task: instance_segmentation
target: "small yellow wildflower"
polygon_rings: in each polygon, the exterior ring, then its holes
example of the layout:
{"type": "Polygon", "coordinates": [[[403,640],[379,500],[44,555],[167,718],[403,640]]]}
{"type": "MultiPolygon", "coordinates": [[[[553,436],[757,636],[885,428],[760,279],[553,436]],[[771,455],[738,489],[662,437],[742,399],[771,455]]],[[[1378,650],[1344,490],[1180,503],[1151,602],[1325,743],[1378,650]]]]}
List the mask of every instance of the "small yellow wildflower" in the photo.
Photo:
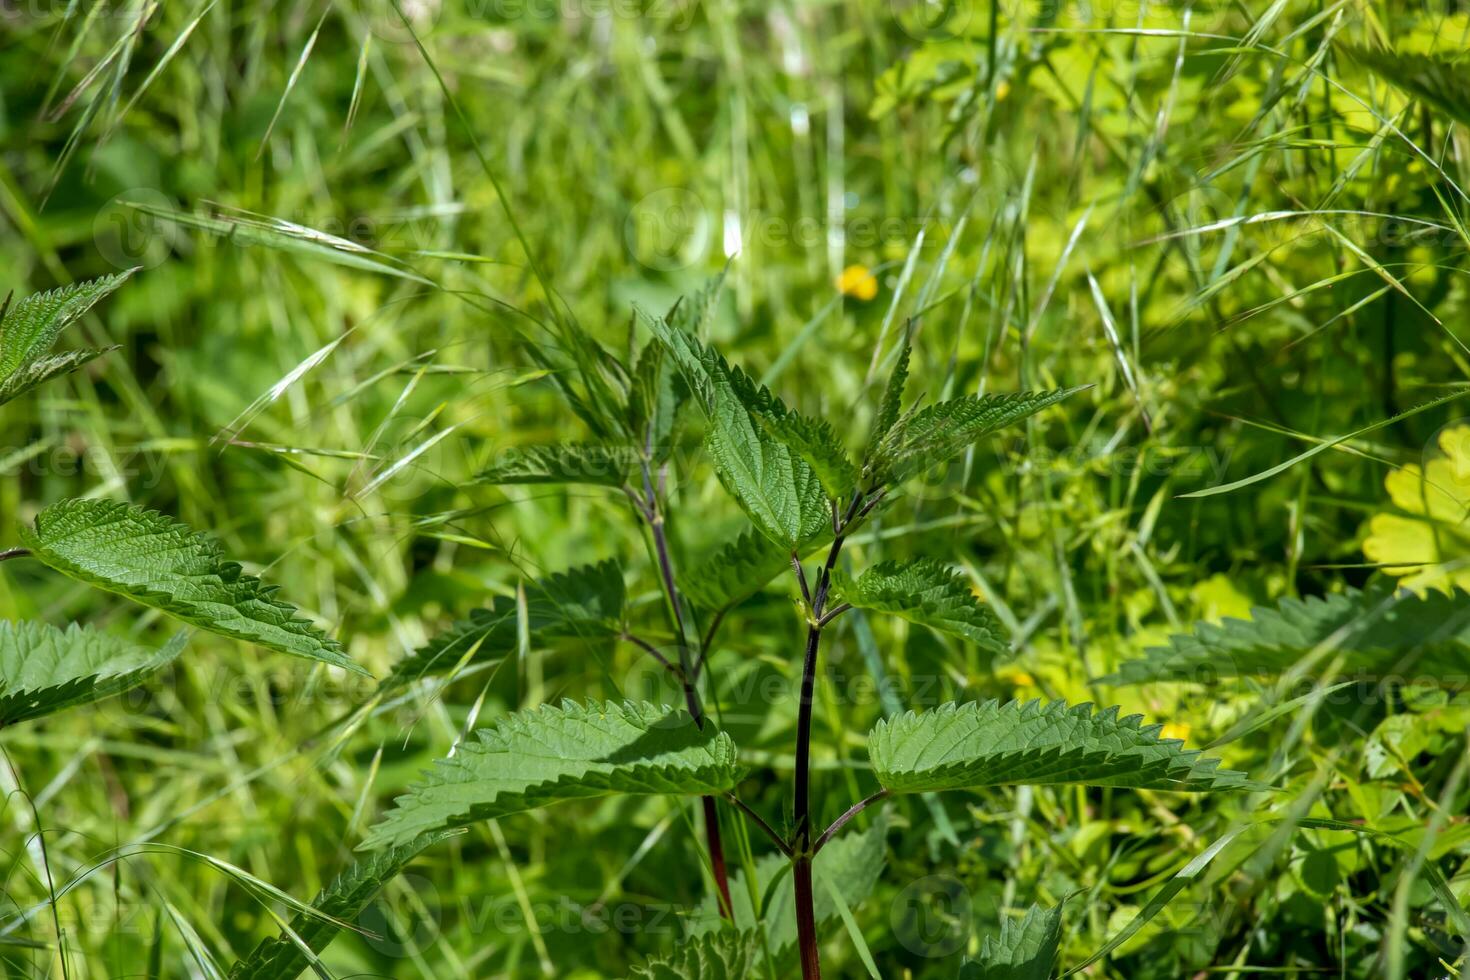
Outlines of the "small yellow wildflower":
{"type": "Polygon", "coordinates": [[[996,85],[995,98],[997,102],[1005,100],[1012,88],[1007,80],[1002,80],[996,85]]]}
{"type": "Polygon", "coordinates": [[[1036,682],[1032,675],[1023,670],[1017,669],[1005,672],[999,675],[999,679],[1006,681],[1018,687],[1034,687],[1036,682]]]}
{"type": "Polygon", "coordinates": [[[1177,739],[1186,742],[1192,730],[1189,724],[1181,722],[1171,722],[1164,724],[1159,734],[1162,739],[1177,739]]]}
{"type": "Polygon", "coordinates": [[[866,266],[859,264],[854,264],[845,268],[839,276],[836,285],[841,294],[866,302],[874,299],[878,291],[878,283],[876,278],[866,266]]]}

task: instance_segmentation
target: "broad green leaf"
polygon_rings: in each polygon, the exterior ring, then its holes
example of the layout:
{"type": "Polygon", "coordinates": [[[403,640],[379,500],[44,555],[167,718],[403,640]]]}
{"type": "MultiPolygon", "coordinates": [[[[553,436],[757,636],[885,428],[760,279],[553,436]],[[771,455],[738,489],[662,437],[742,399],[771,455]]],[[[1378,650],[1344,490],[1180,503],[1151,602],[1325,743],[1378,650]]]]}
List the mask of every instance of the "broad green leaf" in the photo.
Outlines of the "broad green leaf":
{"type": "Polygon", "coordinates": [[[642,966],[633,968],[632,976],[649,980],[743,980],[760,975],[758,967],[760,952],[758,936],[755,932],[737,932],[724,930],[707,933],[678,943],[677,949],[669,955],[652,958],[642,966]]]}
{"type": "Polygon", "coordinates": [[[1281,674],[1314,652],[1321,652],[1323,666],[1341,657],[1338,675],[1369,678],[1412,677],[1416,682],[1463,684],[1470,678],[1470,595],[1458,590],[1451,596],[1435,589],[1421,596],[1380,584],[1363,592],[1348,590],[1343,593],[1305,599],[1285,598],[1272,607],[1255,607],[1249,620],[1226,618],[1221,624],[1198,623],[1191,634],[1172,636],[1167,647],[1149,648],[1144,658],[1123,663],[1104,683],[1129,684],[1162,681],[1195,681],[1207,683],[1221,677],[1281,674]]]}
{"type": "Polygon", "coordinates": [[[583,443],[561,443],[549,445],[518,447],[507,450],[493,463],[475,476],[475,483],[495,485],[557,483],[589,484],[622,487],[636,470],[639,457],[637,450],[628,447],[583,443]]]}
{"type": "MultiPolygon", "coordinates": [[[[750,530],[722,546],[711,556],[694,567],[685,584],[685,593],[702,608],[716,610],[738,603],[759,591],[779,575],[791,568],[791,551],[772,542],[757,532],[750,530]]],[[[811,537],[803,541],[796,550],[802,557],[831,543],[833,535],[830,522],[825,524],[811,537]]]]}
{"type": "Polygon", "coordinates": [[[1005,919],[998,935],[984,937],[977,959],[967,963],[960,972],[960,980],[1049,980],[1055,964],[1060,940],[1062,919],[1060,906],[1048,909],[1033,904],[1021,920],[1005,919]]]}
{"type": "Polygon", "coordinates": [[[833,500],[844,501],[851,497],[857,483],[857,471],[840,439],[827,421],[814,419],[783,408],[780,402],[772,399],[773,409],[757,414],[756,418],[771,436],[797,454],[815,473],[828,497],[833,500]]]}
{"type": "Polygon", "coordinates": [[[126,692],[174,660],[186,644],[187,634],[179,633],[161,649],[139,646],[114,636],[73,624],[64,630],[40,623],[0,621],[0,727],[6,726],[126,692]]]}
{"type": "Polygon", "coordinates": [[[560,707],[544,706],[512,715],[493,728],[479,730],[451,757],[438,761],[434,769],[396,801],[396,805],[372,831],[362,848],[374,848],[404,843],[421,834],[461,826],[566,800],[628,794],[714,795],[733,788],[740,776],[734,743],[709,720],[701,728],[685,710],[647,704],[577,703],[566,700],[560,707]]]}
{"type": "Polygon", "coordinates": [[[779,440],[761,419],[819,438],[820,428],[814,423],[806,427],[784,420],[790,412],[773,395],[737,369],[731,368],[719,354],[661,318],[643,315],[644,322],[671,354],[709,420],[705,442],[720,480],[763,534],[789,551],[819,531],[822,524],[831,522],[831,507],[818,474],[799,451],[779,440]]]}
{"type": "Polygon", "coordinates": [[[871,463],[871,481],[876,484],[897,484],[929,468],[945,463],[985,436],[1016,423],[1082,390],[1085,387],[961,397],[930,406],[897,422],[882,439],[871,463]]]}
{"type": "Polygon", "coordinates": [[[0,404],[7,402],[50,378],[73,371],[106,352],[102,350],[79,350],[48,357],[61,331],[79,319],[103,298],[123,284],[132,275],[130,271],[67,286],[23,298],[0,312],[0,404]]]}
{"type": "Polygon", "coordinates": [[[1160,725],[1141,725],[1141,715],[1121,717],[1116,706],[1097,713],[1089,703],[1070,707],[1063,701],[1046,702],[992,701],[945,705],[933,711],[911,712],[878,723],[869,736],[869,754],[879,784],[898,794],[1011,785],[1087,784],[1101,786],[1202,791],[1250,787],[1243,773],[1219,769],[1219,760],[1201,758],[1199,751],[1182,749],[1182,741],[1159,738],[1160,725]]]}
{"type": "Polygon", "coordinates": [[[229,980],[293,980],[312,964],[312,960],[334,940],[342,929],[331,920],[350,922],[356,919],[386,883],[401,872],[419,853],[450,835],[442,834],[424,836],[399,846],[376,852],[355,862],[318,894],[311,904],[318,915],[297,913],[278,937],[262,941],[244,958],[236,962],[229,972],[229,980]],[[310,950],[309,958],[303,946],[310,950]]]}
{"type": "MultiPolygon", "coordinates": [[[[755,866],[757,892],[766,913],[759,918],[751,904],[749,888],[742,870],[729,879],[735,928],[742,930],[764,928],[770,951],[775,956],[795,946],[797,939],[795,920],[795,895],[789,860],[782,854],[770,854],[757,859],[755,866]]],[[[887,855],[887,816],[880,816],[868,829],[841,833],[825,845],[814,860],[813,873],[817,879],[831,882],[850,908],[858,908],[871,894],[883,872],[887,855]]],[[[714,896],[706,896],[691,927],[697,935],[720,929],[724,924],[714,896]]],[[[814,913],[819,924],[837,919],[840,912],[828,889],[818,882],[814,888],[814,913]]]]}
{"type": "MultiPolygon", "coordinates": [[[[620,563],[611,560],[592,565],[576,567],[550,576],[526,587],[526,614],[528,630],[532,639],[608,637],[620,633],[626,593],[620,563]]],[[[514,597],[498,596],[488,609],[476,610],[397,663],[382,685],[386,690],[401,687],[423,677],[448,673],[461,663],[492,661],[514,650],[518,642],[520,612],[514,597]]]]}
{"type": "Polygon", "coordinates": [[[867,569],[855,580],[835,568],[833,572],[833,582],[838,598],[857,607],[892,613],[912,622],[971,640],[993,656],[1001,656],[1008,652],[1005,628],[990,608],[981,603],[963,577],[939,561],[927,558],[905,563],[886,561],[867,569]]]}
{"type": "Polygon", "coordinates": [[[40,561],[73,578],[155,608],[208,631],[250,642],[277,651],[367,674],[347,656],[340,644],[297,615],[297,608],[274,598],[275,589],[242,571],[240,564],[224,559],[216,539],[155,512],[118,502],[98,500],[66,500],[42,510],[33,527],[21,528],[22,541],[40,561]]]}
{"type": "Polygon", "coordinates": [[[1470,126],[1470,59],[1426,52],[1403,53],[1352,45],[1343,45],[1352,57],[1403,91],[1438,108],[1463,125],[1470,126]]]}

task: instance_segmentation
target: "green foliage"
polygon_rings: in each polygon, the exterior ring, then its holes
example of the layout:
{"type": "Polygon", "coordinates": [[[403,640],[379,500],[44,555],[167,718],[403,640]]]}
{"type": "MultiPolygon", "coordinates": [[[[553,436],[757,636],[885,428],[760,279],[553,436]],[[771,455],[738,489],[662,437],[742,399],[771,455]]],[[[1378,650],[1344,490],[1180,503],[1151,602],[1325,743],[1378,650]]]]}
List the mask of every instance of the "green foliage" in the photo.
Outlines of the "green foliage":
{"type": "Polygon", "coordinates": [[[719,353],[661,318],[643,315],[642,320],[673,356],[708,419],[705,443],[721,482],[763,534],[788,551],[794,551],[820,533],[831,520],[831,507],[820,476],[806,456],[819,456],[830,479],[841,467],[836,461],[843,451],[825,440],[831,430],[813,422],[796,420],[779,400],[736,368],[731,368],[719,353]],[[800,451],[779,439],[771,430],[802,438],[800,451]]]}
{"type": "MultiPolygon", "coordinates": [[[[752,529],[720,547],[708,558],[694,568],[686,592],[697,603],[707,609],[718,610],[737,603],[761,590],[780,574],[790,568],[790,552],[752,529]]],[[[832,536],[830,525],[805,543],[800,551],[804,553],[830,543],[832,536]]]]}
{"type": "Polygon", "coordinates": [[[633,977],[649,980],[741,980],[758,975],[756,967],[760,950],[757,935],[752,932],[712,931],[680,943],[675,951],[667,955],[652,958],[645,964],[633,969],[633,977]]]}
{"type": "Polygon", "coordinates": [[[1123,663],[1106,682],[1128,684],[1162,681],[1209,682],[1222,677],[1280,674],[1311,656],[1319,674],[1330,664],[1339,664],[1334,673],[1341,676],[1411,678],[1420,683],[1466,684],[1470,665],[1470,595],[1458,590],[1452,596],[1433,589],[1422,596],[1381,584],[1366,591],[1350,590],[1321,597],[1283,598],[1273,607],[1255,607],[1249,620],[1228,618],[1219,624],[1200,622],[1190,634],[1171,636],[1168,646],[1150,648],[1144,658],[1123,663]]]}
{"type": "Polygon", "coordinates": [[[880,784],[896,793],[914,793],[1008,785],[1056,785],[1071,784],[1177,790],[1192,792],[1243,788],[1248,785],[1243,774],[1219,768],[1219,760],[1202,758],[1198,751],[1184,750],[1180,741],[1159,738],[1160,725],[1141,725],[1142,715],[1121,716],[1117,707],[1094,713],[1093,705],[990,700],[982,703],[946,704],[932,711],[912,712],[878,722],[869,737],[869,757],[880,784]]]}
{"type": "Polygon", "coordinates": [[[437,762],[434,770],[396,801],[396,807],[374,828],[362,847],[373,848],[401,844],[425,834],[560,802],[618,794],[712,795],[732,789],[740,775],[734,743],[711,722],[701,728],[686,711],[647,704],[578,703],[566,701],[560,707],[544,706],[515,714],[460,745],[455,755],[437,762]]]}
{"type": "Polygon", "coordinates": [[[73,371],[108,351],[100,350],[78,350],[52,356],[47,355],[63,330],[86,314],[95,304],[122,285],[132,273],[128,272],[103,277],[28,296],[7,306],[0,306],[0,405],[52,378],[73,371]]]}
{"type": "Polygon", "coordinates": [[[377,851],[354,862],[318,894],[310,904],[316,915],[298,911],[278,937],[263,940],[245,957],[234,964],[229,973],[229,980],[293,980],[315,962],[315,955],[323,951],[342,930],[341,922],[352,923],[386,883],[399,874],[414,858],[446,836],[441,834],[420,837],[401,845],[377,851]]]}
{"type": "Polygon", "coordinates": [[[519,447],[507,451],[493,464],[476,475],[476,482],[493,485],[558,483],[602,485],[616,487],[624,485],[637,468],[638,452],[630,448],[586,443],[561,443],[551,445],[519,447]]]}
{"type": "MultiPolygon", "coordinates": [[[[840,912],[823,880],[834,885],[850,909],[859,907],[872,893],[882,876],[887,858],[888,820],[881,815],[869,828],[831,839],[814,858],[814,915],[819,924],[837,921],[840,912]]],[[[751,891],[743,870],[732,875],[730,883],[734,924],[740,929],[763,928],[765,945],[776,959],[796,945],[795,892],[788,859],[773,853],[755,860],[756,892],[763,914],[757,915],[751,904],[751,891]]],[[[708,896],[692,928],[698,935],[722,928],[721,914],[713,896],[708,896]]]]}
{"type": "Polygon", "coordinates": [[[1419,52],[1399,52],[1345,44],[1345,49],[1356,60],[1370,68],[1385,80],[1444,112],[1462,125],[1470,126],[1470,63],[1465,57],[1419,52]]]}
{"type": "MultiPolygon", "coordinates": [[[[619,634],[626,596],[621,565],[611,560],[560,572],[525,587],[525,625],[528,636],[534,640],[563,638],[602,639],[619,634]]],[[[425,677],[449,673],[462,663],[486,662],[497,659],[516,649],[521,629],[521,606],[514,597],[497,596],[488,609],[478,609],[398,662],[383,683],[384,690],[395,689],[425,677]]]]}
{"type": "Polygon", "coordinates": [[[873,421],[863,458],[865,476],[871,463],[877,459],[884,439],[900,419],[912,352],[910,337],[906,334],[873,421]]]}
{"type": "Polygon", "coordinates": [[[21,538],[37,559],[68,576],[157,609],[200,628],[295,656],[367,673],[347,656],[339,643],[296,615],[296,608],[274,598],[274,590],[223,557],[218,542],[160,514],[118,502],[77,499],[56,503],[38,514],[34,527],[21,529],[21,538]]]}
{"type": "Polygon", "coordinates": [[[1004,919],[998,935],[985,937],[977,958],[963,966],[959,980],[1048,980],[1051,976],[1059,945],[1062,923],[1060,906],[1049,908],[1032,905],[1020,920],[1004,919]]]}
{"type": "Polygon", "coordinates": [[[1047,391],[1029,391],[961,397],[929,406],[898,421],[885,434],[870,455],[870,482],[874,485],[897,484],[927,469],[944,464],[984,437],[1017,423],[1061,401],[1087,386],[1047,391]]]}
{"type": "Polygon", "coordinates": [[[160,649],[141,647],[105,633],[74,624],[63,630],[39,623],[0,621],[0,728],[67,708],[104,699],[130,690],[173,661],[183,649],[188,635],[181,633],[160,649]]]}
{"type": "Polygon", "coordinates": [[[980,602],[963,577],[937,560],[925,558],[905,563],[886,561],[873,566],[854,579],[837,569],[833,573],[833,586],[838,598],[856,607],[891,613],[911,622],[970,640],[991,656],[1002,656],[1008,652],[1005,628],[989,608],[980,602]]]}

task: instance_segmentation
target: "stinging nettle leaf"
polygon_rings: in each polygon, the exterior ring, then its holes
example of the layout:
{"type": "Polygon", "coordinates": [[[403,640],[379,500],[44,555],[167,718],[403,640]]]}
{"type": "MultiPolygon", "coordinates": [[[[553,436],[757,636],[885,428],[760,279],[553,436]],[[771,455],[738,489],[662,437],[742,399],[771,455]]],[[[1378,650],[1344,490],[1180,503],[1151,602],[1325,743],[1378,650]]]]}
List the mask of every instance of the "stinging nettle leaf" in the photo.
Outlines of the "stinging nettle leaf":
{"type": "Polygon", "coordinates": [[[648,704],[591,702],[585,706],[566,700],[560,707],[544,706],[513,714],[492,728],[480,729],[450,757],[439,761],[371,831],[362,849],[401,844],[417,836],[564,801],[620,794],[715,795],[733,789],[741,775],[733,742],[708,719],[702,729],[685,710],[648,704]]]}
{"type": "Polygon", "coordinates": [[[644,980],[742,980],[759,975],[758,967],[760,948],[757,934],[751,931],[741,932],[723,930],[704,934],[678,944],[678,948],[671,954],[652,958],[642,966],[633,968],[632,977],[644,980]]]}
{"type": "Polygon", "coordinates": [[[399,846],[376,852],[353,863],[317,895],[311,904],[317,915],[297,913],[278,937],[261,941],[246,957],[236,962],[229,972],[229,980],[293,980],[312,964],[302,946],[306,946],[313,957],[323,951],[342,930],[332,919],[350,922],[356,918],[387,882],[397,875],[424,850],[451,835],[441,834],[424,836],[399,846]]]}
{"type": "Polygon", "coordinates": [[[925,558],[906,563],[887,561],[875,565],[865,571],[855,580],[837,568],[832,571],[833,585],[839,598],[857,607],[890,613],[917,624],[971,640],[994,657],[1008,654],[1007,632],[993,611],[979,600],[962,576],[937,560],[925,558]]]}
{"type": "Polygon", "coordinates": [[[63,630],[42,623],[0,621],[0,727],[40,717],[66,708],[118,695],[134,688],[175,659],[186,644],[187,634],[181,632],[160,649],[140,646],[117,637],[74,624],[63,630]]]}
{"type": "Polygon", "coordinates": [[[872,459],[870,481],[877,485],[899,483],[927,469],[947,462],[984,437],[1018,422],[1090,386],[1063,389],[966,396],[930,406],[897,422],[881,441],[872,459]]]}
{"type": "Polygon", "coordinates": [[[339,643],[297,615],[297,608],[274,598],[276,589],[243,572],[239,564],[225,559],[214,536],[197,532],[157,512],[114,501],[72,499],[49,506],[37,516],[34,527],[22,527],[21,538],[36,559],[73,578],[159,610],[208,631],[253,643],[279,652],[321,662],[363,674],[368,673],[348,657],[339,643]]]}
{"type": "Polygon", "coordinates": [[[76,370],[100,355],[116,348],[72,351],[53,356],[47,356],[63,330],[87,313],[95,304],[122,285],[133,273],[128,271],[28,296],[0,311],[0,404],[9,401],[49,379],[76,370]]]}
{"type": "Polygon", "coordinates": [[[505,450],[498,459],[475,476],[474,483],[495,485],[562,483],[601,485],[615,487],[623,486],[637,467],[640,454],[634,448],[590,443],[561,443],[549,445],[518,447],[505,450]]]}
{"type": "Polygon", "coordinates": [[[1375,679],[1390,677],[1412,678],[1416,683],[1470,684],[1470,594],[1457,590],[1452,596],[1434,589],[1421,596],[1408,591],[1394,592],[1392,585],[1378,585],[1366,590],[1302,599],[1284,598],[1273,607],[1255,607],[1249,620],[1227,618],[1219,625],[1201,621],[1190,634],[1171,636],[1168,646],[1151,648],[1142,659],[1126,662],[1101,683],[1132,684],[1160,681],[1194,681],[1208,683],[1222,677],[1266,676],[1284,673],[1315,652],[1321,655],[1315,663],[1324,667],[1341,658],[1336,675],[1375,679]]]}
{"type": "Polygon", "coordinates": [[[1004,919],[998,935],[984,937],[977,959],[967,963],[960,972],[960,980],[1049,980],[1056,961],[1060,941],[1062,920],[1060,907],[1046,908],[1033,904],[1021,919],[1004,919]]]}
{"type": "MultiPolygon", "coordinates": [[[[529,634],[533,639],[609,637],[620,633],[625,599],[625,589],[621,564],[610,560],[557,573],[526,587],[526,615],[529,634]]],[[[495,660],[515,650],[519,639],[520,613],[515,597],[497,596],[488,609],[478,609],[397,663],[381,687],[392,690],[424,677],[448,673],[459,664],[495,660]]]]}
{"type": "MultiPolygon", "coordinates": [[[[831,518],[831,508],[820,476],[805,457],[823,442],[821,425],[810,422],[796,422],[786,417],[791,414],[770,392],[727,364],[720,354],[662,319],[642,314],[642,319],[679,367],[708,420],[705,443],[720,480],[761,532],[789,552],[817,533],[831,518]],[[800,451],[780,440],[773,430],[797,433],[812,440],[800,451]]],[[[830,476],[842,449],[828,446],[820,452],[830,476]]]]}
{"type": "Polygon", "coordinates": [[[1175,790],[1193,792],[1254,787],[1242,773],[1219,769],[1219,759],[1202,758],[1198,750],[1184,750],[1180,741],[1159,738],[1160,725],[1141,725],[1141,715],[1120,717],[1116,706],[1097,713],[1087,702],[1070,708],[1064,701],[998,702],[994,700],[946,705],[931,711],[906,713],[878,723],[869,735],[869,754],[879,784],[898,794],[1012,785],[1086,785],[1175,790]]]}
{"type": "Polygon", "coordinates": [[[900,418],[902,401],[908,376],[911,357],[911,344],[907,331],[897,361],[888,381],[873,423],[863,458],[865,468],[875,459],[883,440],[900,418]]]}

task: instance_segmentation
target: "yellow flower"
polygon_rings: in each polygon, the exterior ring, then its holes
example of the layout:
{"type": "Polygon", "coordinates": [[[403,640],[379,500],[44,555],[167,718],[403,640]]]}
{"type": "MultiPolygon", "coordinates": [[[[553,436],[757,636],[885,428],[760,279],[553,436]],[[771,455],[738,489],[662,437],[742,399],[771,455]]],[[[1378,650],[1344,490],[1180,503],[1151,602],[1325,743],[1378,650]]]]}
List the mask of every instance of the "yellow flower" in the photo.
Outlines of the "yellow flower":
{"type": "Polygon", "coordinates": [[[873,299],[877,295],[878,287],[877,279],[868,268],[860,264],[854,264],[845,268],[839,276],[836,283],[837,288],[841,294],[866,302],[873,299]]]}
{"type": "Polygon", "coordinates": [[[1423,467],[1413,463],[1389,474],[1384,485],[1394,506],[1404,513],[1384,513],[1373,516],[1362,549],[1367,560],[1383,566],[1386,573],[1401,578],[1401,585],[1421,593],[1433,587],[1449,592],[1455,587],[1470,589],[1470,486],[1470,425],[1442,431],[1438,443],[1444,455],[1431,460],[1423,467]]]}
{"type": "Polygon", "coordinates": [[[996,85],[995,98],[997,102],[1004,100],[1009,94],[1011,87],[1008,81],[1002,80],[996,85]]]}
{"type": "Polygon", "coordinates": [[[1164,739],[1177,739],[1183,741],[1187,741],[1192,730],[1189,724],[1181,722],[1171,722],[1164,724],[1158,736],[1164,739]]]}

